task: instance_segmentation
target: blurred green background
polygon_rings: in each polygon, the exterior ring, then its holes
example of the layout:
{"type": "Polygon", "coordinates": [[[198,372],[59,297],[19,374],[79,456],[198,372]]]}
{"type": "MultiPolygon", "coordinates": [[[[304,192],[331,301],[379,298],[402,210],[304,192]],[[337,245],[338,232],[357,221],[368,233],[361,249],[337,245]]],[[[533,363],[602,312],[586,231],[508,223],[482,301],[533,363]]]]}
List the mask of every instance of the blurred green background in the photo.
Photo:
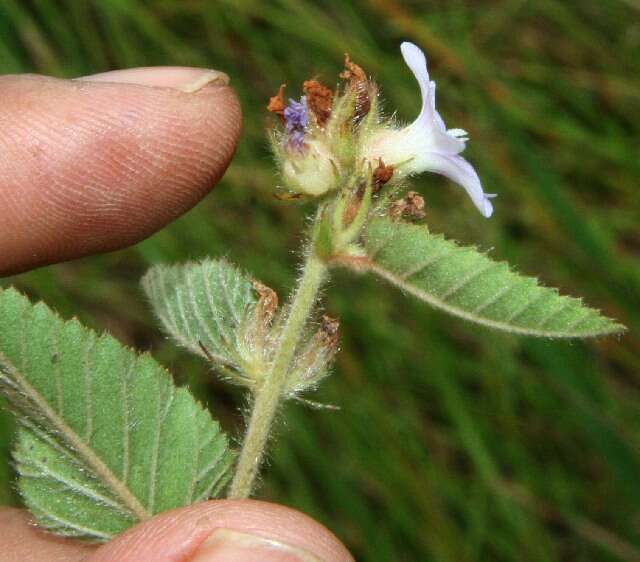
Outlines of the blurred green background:
{"type": "MultiPolygon", "coordinates": [[[[163,339],[141,295],[137,280],[151,263],[225,254],[282,294],[292,285],[306,208],[272,198],[275,179],[264,136],[266,100],[284,80],[292,93],[311,74],[333,85],[345,50],[381,83],[387,110],[409,121],[417,112],[420,97],[413,77],[400,60],[398,45],[407,38],[425,49],[438,86],[440,111],[450,125],[468,130],[472,139],[466,154],[479,170],[487,191],[499,193],[494,218],[484,221],[461,190],[438,176],[421,176],[414,184],[426,196],[430,229],[483,248],[566,292],[579,296],[630,327],[628,335],[586,342],[538,341],[481,329],[435,312],[373,279],[337,274],[327,294],[327,310],[342,319],[342,348],[334,374],[313,398],[342,406],[339,412],[313,411],[294,404],[287,407],[258,496],[299,508],[328,525],[363,561],[517,561],[640,560],[640,343],[636,336],[640,327],[640,2],[636,0],[506,0],[372,1],[38,0],[0,0],[0,73],[37,72],[70,77],[129,66],[170,64],[209,66],[227,71],[242,101],[246,124],[236,159],[213,195],[167,229],[129,250],[46,268],[7,281],[97,329],[107,329],[129,344],[152,351],[182,382],[192,384],[235,438],[241,438],[243,395],[208,376],[203,365],[163,339]]],[[[0,503],[15,502],[8,462],[0,461],[0,503]]],[[[0,453],[8,460],[12,424],[4,413],[0,421],[0,453]]]]}

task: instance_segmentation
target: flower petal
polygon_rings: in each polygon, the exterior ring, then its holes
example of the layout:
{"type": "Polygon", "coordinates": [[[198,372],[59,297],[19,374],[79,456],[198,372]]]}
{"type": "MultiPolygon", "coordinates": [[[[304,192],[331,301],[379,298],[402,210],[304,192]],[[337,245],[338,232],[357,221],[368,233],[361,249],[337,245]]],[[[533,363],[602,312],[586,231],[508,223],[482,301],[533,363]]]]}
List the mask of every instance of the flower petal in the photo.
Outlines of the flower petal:
{"type": "Polygon", "coordinates": [[[406,63],[415,76],[420,88],[422,97],[422,109],[420,114],[416,120],[426,118],[432,119],[433,112],[435,111],[435,102],[431,95],[431,84],[427,68],[426,57],[419,47],[412,43],[404,41],[401,45],[401,52],[406,63]]]}
{"type": "Polygon", "coordinates": [[[422,109],[415,121],[407,128],[411,133],[411,137],[423,137],[424,150],[431,150],[449,154],[459,154],[465,147],[465,141],[453,135],[448,134],[443,120],[435,107],[435,94],[436,84],[429,77],[425,55],[420,48],[409,42],[402,42],[401,47],[401,52],[406,63],[415,76],[420,88],[422,99],[422,109]]]}
{"type": "Polygon", "coordinates": [[[433,153],[428,160],[426,165],[430,171],[444,175],[461,186],[465,189],[475,205],[484,217],[489,218],[493,212],[493,206],[489,198],[496,196],[492,194],[485,194],[478,176],[472,165],[460,156],[433,153]]]}

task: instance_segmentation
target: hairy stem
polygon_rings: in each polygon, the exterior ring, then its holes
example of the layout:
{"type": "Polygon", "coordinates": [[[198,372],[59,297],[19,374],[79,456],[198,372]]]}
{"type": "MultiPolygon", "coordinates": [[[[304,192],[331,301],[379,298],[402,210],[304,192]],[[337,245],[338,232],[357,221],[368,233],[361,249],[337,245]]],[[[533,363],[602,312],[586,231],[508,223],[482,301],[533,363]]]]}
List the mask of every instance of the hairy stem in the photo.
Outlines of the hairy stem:
{"type": "Polygon", "coordinates": [[[319,290],[327,274],[327,265],[315,254],[312,243],[305,263],[303,273],[291,304],[275,355],[272,369],[256,393],[242,448],[231,487],[229,497],[239,499],[249,497],[262,462],[270,431],[279,405],[282,399],[298,343],[316,302],[319,290]]]}

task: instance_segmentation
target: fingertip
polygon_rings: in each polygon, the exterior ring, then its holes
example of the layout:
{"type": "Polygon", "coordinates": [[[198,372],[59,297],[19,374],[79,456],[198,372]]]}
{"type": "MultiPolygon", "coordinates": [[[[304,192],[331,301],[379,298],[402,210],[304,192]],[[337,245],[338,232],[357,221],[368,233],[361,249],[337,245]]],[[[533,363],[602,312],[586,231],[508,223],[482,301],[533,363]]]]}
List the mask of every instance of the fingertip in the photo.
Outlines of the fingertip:
{"type": "Polygon", "coordinates": [[[164,66],[162,67],[142,67],[104,72],[78,78],[74,80],[85,82],[95,82],[136,85],[167,88],[173,88],[188,93],[193,93],[209,85],[229,86],[230,78],[226,73],[216,70],[191,67],[164,66]]]}
{"type": "MultiPolygon", "coordinates": [[[[166,79],[184,78],[183,83],[144,85],[130,81],[121,83],[99,80],[68,81],[36,76],[1,77],[0,86],[3,102],[0,112],[0,206],[3,210],[0,230],[0,274],[14,273],[35,266],[125,247],[148,236],[192,207],[207,194],[224,173],[234,153],[241,129],[241,109],[235,93],[223,80],[213,79],[215,71],[180,69],[164,74],[166,79]]],[[[146,71],[147,79],[153,74],[158,77],[157,69],[146,71]]]]}
{"type": "Polygon", "coordinates": [[[87,562],[222,562],[228,560],[248,562],[258,559],[268,562],[272,560],[299,560],[303,562],[353,562],[353,558],[339,540],[322,525],[298,511],[282,506],[254,500],[215,500],[161,514],[118,537],[98,550],[87,562]]]}

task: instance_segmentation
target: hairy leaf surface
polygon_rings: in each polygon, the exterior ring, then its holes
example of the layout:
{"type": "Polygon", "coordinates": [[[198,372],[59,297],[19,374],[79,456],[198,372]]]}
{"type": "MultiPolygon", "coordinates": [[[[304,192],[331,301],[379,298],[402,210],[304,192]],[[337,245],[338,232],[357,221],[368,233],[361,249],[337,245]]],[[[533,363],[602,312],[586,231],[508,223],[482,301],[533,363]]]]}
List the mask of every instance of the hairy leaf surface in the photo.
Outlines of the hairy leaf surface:
{"type": "Polygon", "coordinates": [[[152,267],[142,279],[142,285],[165,331],[180,345],[195,353],[226,367],[237,369],[243,363],[239,348],[239,327],[249,310],[256,302],[256,295],[250,280],[244,273],[224,260],[206,260],[177,265],[152,267]]]}
{"type": "Polygon", "coordinates": [[[14,453],[22,496],[40,524],[58,534],[100,541],[109,539],[129,527],[162,511],[209,498],[218,494],[228,481],[232,459],[226,438],[208,412],[200,406],[186,389],[176,388],[167,372],[147,354],[138,355],[108,335],[98,336],[75,320],[65,322],[41,302],[34,305],[13,289],[0,290],[0,390],[7,397],[20,425],[14,453]]]}
{"type": "Polygon", "coordinates": [[[411,224],[380,217],[373,220],[366,231],[367,269],[418,298],[449,313],[483,325],[515,333],[551,337],[584,337],[601,335],[622,331],[624,327],[583,304],[579,299],[559,295],[557,290],[540,286],[534,278],[518,275],[506,263],[493,261],[472,247],[462,247],[440,235],[432,235],[425,226],[411,224]]]}

